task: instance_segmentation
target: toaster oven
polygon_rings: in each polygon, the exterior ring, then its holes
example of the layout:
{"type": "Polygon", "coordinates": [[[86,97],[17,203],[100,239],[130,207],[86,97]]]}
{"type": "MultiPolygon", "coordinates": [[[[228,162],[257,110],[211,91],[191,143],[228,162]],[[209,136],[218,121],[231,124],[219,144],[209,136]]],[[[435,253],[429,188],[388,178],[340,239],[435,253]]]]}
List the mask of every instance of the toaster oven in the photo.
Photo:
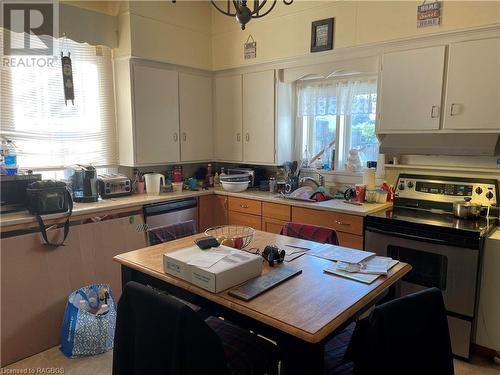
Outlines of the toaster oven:
{"type": "Polygon", "coordinates": [[[126,176],[122,174],[106,174],[98,176],[98,185],[99,193],[102,199],[131,195],[132,193],[132,183],[130,179],[126,176]]]}

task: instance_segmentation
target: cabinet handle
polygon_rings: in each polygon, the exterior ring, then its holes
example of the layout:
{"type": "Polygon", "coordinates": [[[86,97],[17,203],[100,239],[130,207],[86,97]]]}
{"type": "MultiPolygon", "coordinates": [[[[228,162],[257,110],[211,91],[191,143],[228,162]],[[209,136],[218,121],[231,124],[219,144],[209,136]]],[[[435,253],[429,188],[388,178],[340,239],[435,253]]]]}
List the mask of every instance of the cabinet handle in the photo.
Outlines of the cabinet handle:
{"type": "Polygon", "coordinates": [[[439,117],[439,106],[432,106],[431,109],[431,118],[435,118],[439,117]],[[437,111],[437,115],[436,113],[437,111]]]}
{"type": "Polygon", "coordinates": [[[249,208],[248,205],[244,204],[240,204],[240,207],[245,209],[249,208]]]}
{"type": "Polygon", "coordinates": [[[173,134],[173,138],[174,142],[177,142],[178,140],[178,133],[176,132],[173,134]]]}
{"type": "Polygon", "coordinates": [[[458,106],[456,103],[452,103],[450,109],[450,116],[454,116],[458,114],[459,113],[456,113],[454,109],[458,106]]]}
{"type": "Polygon", "coordinates": [[[349,226],[351,225],[350,223],[346,223],[339,220],[336,220],[336,224],[345,226],[349,226]]]}
{"type": "Polygon", "coordinates": [[[187,136],[186,132],[183,132],[182,135],[184,143],[187,139],[187,136]]]}
{"type": "Polygon", "coordinates": [[[250,141],[250,137],[249,133],[246,133],[245,138],[246,142],[249,142],[250,141]]]}
{"type": "Polygon", "coordinates": [[[240,142],[241,138],[241,134],[239,132],[238,134],[237,132],[236,137],[237,142],[240,142]]]}

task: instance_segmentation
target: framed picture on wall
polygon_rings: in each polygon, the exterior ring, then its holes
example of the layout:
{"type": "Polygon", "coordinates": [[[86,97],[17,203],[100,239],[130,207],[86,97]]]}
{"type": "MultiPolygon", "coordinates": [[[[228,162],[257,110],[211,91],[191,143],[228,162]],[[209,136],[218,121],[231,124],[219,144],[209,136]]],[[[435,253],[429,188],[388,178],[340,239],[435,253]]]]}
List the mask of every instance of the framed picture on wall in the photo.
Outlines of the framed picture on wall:
{"type": "Polygon", "coordinates": [[[325,19],[312,22],[311,37],[311,52],[317,52],[329,50],[333,50],[334,30],[334,18],[325,19]]]}

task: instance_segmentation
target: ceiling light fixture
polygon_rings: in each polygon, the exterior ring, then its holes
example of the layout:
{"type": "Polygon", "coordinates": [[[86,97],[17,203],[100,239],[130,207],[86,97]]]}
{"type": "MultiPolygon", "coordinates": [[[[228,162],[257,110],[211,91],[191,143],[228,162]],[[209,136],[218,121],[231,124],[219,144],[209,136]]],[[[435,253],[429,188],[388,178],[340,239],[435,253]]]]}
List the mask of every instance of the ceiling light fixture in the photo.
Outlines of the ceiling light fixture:
{"type": "MultiPolygon", "coordinates": [[[[220,0],[211,0],[212,5],[221,13],[228,16],[234,16],[241,26],[241,30],[245,30],[246,24],[251,21],[252,18],[260,18],[270,13],[274,8],[278,0],[256,0],[250,1],[253,5],[253,9],[248,8],[246,0],[225,0],[226,6],[224,10],[216,4],[224,2],[220,0]]],[[[284,5],[289,5],[293,3],[293,0],[283,0],[284,5]]],[[[173,0],[174,4],[177,0],[173,0]]]]}

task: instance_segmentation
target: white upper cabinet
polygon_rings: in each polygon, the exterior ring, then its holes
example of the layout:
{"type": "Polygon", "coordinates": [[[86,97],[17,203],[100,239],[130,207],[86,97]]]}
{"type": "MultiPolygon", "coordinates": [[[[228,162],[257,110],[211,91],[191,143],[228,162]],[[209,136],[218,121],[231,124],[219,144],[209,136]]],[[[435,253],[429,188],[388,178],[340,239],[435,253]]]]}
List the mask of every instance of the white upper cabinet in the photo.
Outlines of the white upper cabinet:
{"type": "Polygon", "coordinates": [[[456,43],[451,44],[449,48],[449,58],[447,80],[447,88],[445,104],[443,128],[453,130],[500,130],[500,38],[489,39],[456,43]]]}
{"type": "Polygon", "coordinates": [[[439,130],[445,57],[445,46],[432,47],[384,54],[382,66],[380,90],[378,132],[430,131],[439,130]]]}
{"type": "Polygon", "coordinates": [[[216,159],[226,161],[243,161],[242,132],[242,75],[234,75],[232,76],[223,76],[215,78],[215,143],[216,159]]]}
{"type": "Polygon", "coordinates": [[[213,159],[213,138],[212,115],[212,78],[208,76],[180,73],[179,76],[179,95],[180,117],[181,160],[182,161],[208,161],[213,159]]]}
{"type": "Polygon", "coordinates": [[[243,125],[244,145],[243,149],[244,157],[244,161],[250,163],[259,163],[272,164],[275,160],[275,79],[274,70],[270,70],[260,72],[243,74],[243,125]]]}
{"type": "Polygon", "coordinates": [[[163,163],[178,162],[180,153],[179,144],[179,119],[178,72],[145,65],[133,64],[133,101],[135,152],[135,165],[150,165],[163,163]]]}

